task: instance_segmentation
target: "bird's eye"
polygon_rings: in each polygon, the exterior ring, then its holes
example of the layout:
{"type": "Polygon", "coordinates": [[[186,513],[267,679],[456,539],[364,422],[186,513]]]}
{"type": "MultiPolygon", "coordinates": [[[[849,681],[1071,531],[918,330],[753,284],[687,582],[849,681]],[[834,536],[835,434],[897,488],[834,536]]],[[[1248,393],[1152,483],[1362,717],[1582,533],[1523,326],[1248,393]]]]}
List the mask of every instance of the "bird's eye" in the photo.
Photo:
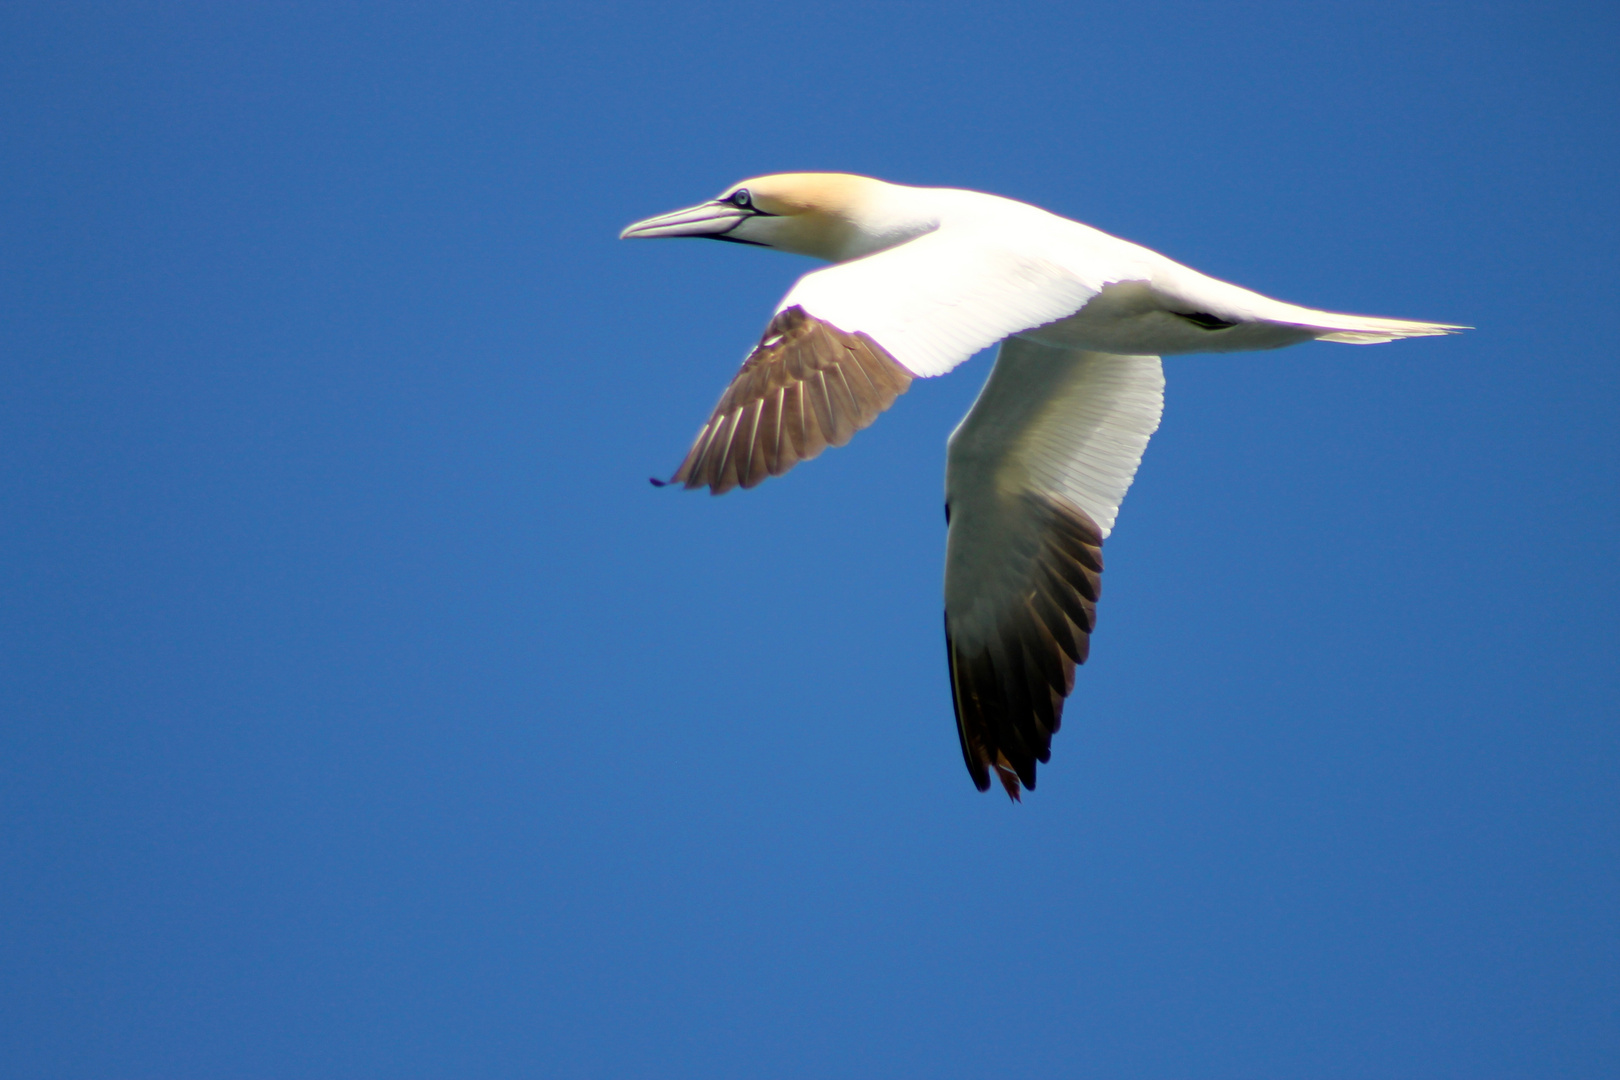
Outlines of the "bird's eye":
{"type": "Polygon", "coordinates": [[[739,189],[729,197],[729,201],[739,208],[746,208],[750,206],[751,198],[749,191],[746,189],[739,189]]]}

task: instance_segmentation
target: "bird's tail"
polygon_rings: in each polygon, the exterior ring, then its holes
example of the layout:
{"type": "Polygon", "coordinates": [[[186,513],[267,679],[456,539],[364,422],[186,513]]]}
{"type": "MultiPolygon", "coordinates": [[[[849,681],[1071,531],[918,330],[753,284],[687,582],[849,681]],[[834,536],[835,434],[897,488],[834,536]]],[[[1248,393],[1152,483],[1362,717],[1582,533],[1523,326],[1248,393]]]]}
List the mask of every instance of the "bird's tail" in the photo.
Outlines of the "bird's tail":
{"type": "Polygon", "coordinates": [[[1467,326],[1354,315],[1317,311],[1310,311],[1310,320],[1300,320],[1297,324],[1318,332],[1318,340],[1355,344],[1373,344],[1414,337],[1448,335],[1472,328],[1467,326]]]}

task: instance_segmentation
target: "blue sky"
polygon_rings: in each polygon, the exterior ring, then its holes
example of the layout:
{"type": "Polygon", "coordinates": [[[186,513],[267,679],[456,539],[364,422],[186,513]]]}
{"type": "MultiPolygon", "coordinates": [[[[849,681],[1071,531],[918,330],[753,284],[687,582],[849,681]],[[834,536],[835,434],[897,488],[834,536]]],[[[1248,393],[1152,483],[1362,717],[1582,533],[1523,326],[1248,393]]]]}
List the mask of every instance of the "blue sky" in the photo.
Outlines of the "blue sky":
{"type": "Polygon", "coordinates": [[[1620,1069],[1616,361],[1617,20],[1611,5],[1355,4],[512,5],[10,4],[0,16],[0,1068],[7,1077],[1599,1077],[1620,1069]],[[972,790],[956,747],[940,629],[942,442],[983,380],[987,356],[915,389],[851,444],[758,489],[719,498],[657,490],[804,260],[720,244],[617,242],[624,223],[708,197],[742,176],[824,168],[1009,194],[1082,220],[1235,282],[1309,306],[1477,325],[1464,337],[1169,360],[1166,416],[1110,540],[1100,627],[1039,790],[1019,807],[972,790]]]}

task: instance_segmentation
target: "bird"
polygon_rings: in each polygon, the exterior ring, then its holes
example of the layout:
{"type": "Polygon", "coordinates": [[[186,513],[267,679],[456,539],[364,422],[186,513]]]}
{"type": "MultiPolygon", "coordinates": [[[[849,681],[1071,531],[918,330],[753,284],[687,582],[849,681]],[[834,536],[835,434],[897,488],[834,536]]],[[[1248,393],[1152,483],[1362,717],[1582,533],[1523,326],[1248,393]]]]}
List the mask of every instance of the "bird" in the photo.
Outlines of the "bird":
{"type": "Polygon", "coordinates": [[[636,222],[620,238],[703,238],[812,256],[832,264],[801,276],[786,294],[671,478],[653,483],[721,493],[758,484],[851,439],[920,378],[941,376],[990,345],[1000,345],[983,389],[946,443],[944,613],[947,666],[961,751],[975,788],[987,792],[994,777],[1014,802],[1035,788],[1096,623],[1105,541],[1163,411],[1162,355],[1273,349],[1314,340],[1360,344],[1456,333],[1467,326],[1336,313],[1297,306],[1204,275],[1159,253],[1025,202],[970,190],[902,185],[853,174],[805,172],[765,175],[734,183],[713,200],[636,222]]]}

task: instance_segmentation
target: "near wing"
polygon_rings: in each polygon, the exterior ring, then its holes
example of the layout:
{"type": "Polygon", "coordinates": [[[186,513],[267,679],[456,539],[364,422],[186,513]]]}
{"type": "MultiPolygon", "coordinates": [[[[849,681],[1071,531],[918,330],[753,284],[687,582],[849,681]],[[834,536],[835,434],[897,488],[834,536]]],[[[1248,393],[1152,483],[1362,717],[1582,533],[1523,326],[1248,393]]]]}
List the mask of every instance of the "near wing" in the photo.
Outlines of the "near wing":
{"type": "Polygon", "coordinates": [[[1159,358],[1056,349],[1014,337],[1003,343],[990,377],[971,411],[950,438],[946,482],[948,529],[945,584],[947,648],[959,734],[967,767],[978,789],[987,790],[992,769],[1015,800],[1020,786],[1035,788],[1036,761],[1047,762],[1076,666],[1086,659],[1102,571],[1101,548],[1162,413],[1163,377],[1159,358]]]}
{"type": "Polygon", "coordinates": [[[913,377],[938,376],[1008,335],[1069,316],[1097,293],[1053,262],[959,235],[944,239],[938,231],[882,252],[804,275],[787,294],[761,340],[729,386],[670,482],[721,494],[735,486],[750,487],[851,438],[904,393],[913,377]]]}

